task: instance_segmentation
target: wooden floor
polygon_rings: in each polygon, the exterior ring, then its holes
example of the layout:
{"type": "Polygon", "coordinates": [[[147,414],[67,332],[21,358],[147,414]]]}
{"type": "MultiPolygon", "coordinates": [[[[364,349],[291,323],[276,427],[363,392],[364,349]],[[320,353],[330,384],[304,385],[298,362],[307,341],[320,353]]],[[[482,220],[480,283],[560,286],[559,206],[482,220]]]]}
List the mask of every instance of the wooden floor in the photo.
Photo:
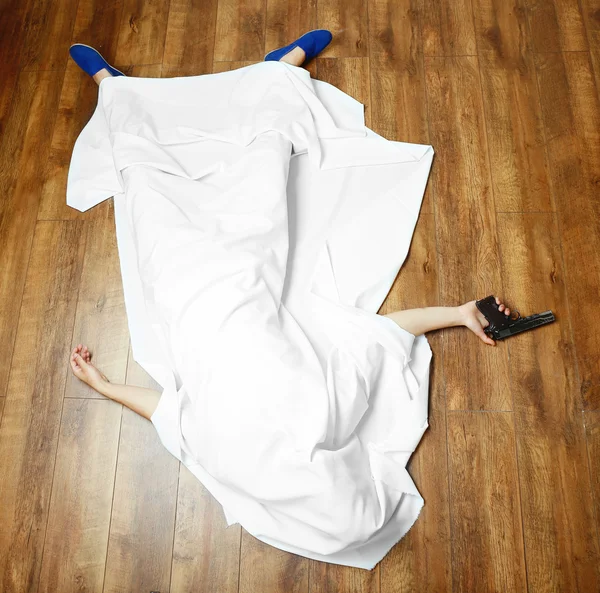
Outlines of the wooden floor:
{"type": "Polygon", "coordinates": [[[123,0],[5,0],[0,19],[0,581],[2,593],[141,592],[289,593],[512,592],[600,592],[600,80],[600,0],[123,0]],[[75,343],[86,342],[110,380],[148,386],[149,380],[131,358],[110,200],[83,215],[65,206],[66,175],[73,142],[95,107],[96,87],[67,57],[70,42],[89,43],[131,76],[165,77],[223,71],[262,59],[264,53],[315,27],[332,29],[335,41],[310,69],[314,77],[333,83],[365,103],[369,126],[387,138],[434,145],[437,154],[410,255],[382,311],[426,305],[454,305],[495,292],[524,314],[553,309],[557,323],[488,348],[463,327],[431,334],[434,362],[430,400],[430,425],[409,467],[427,503],[415,527],[371,573],[309,561],[265,546],[236,526],[226,529],[220,508],[187,471],[161,447],[152,425],[82,386],[67,371],[68,352],[75,343]]]}

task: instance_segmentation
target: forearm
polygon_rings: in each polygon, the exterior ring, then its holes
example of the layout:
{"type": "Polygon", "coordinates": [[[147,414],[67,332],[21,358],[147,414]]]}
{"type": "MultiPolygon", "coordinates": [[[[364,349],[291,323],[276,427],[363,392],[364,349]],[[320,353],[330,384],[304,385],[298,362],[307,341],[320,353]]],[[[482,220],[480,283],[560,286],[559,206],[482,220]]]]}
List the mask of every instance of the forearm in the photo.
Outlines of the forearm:
{"type": "Polygon", "coordinates": [[[426,307],[424,308],[419,308],[396,311],[385,315],[393,320],[402,328],[416,336],[435,330],[447,327],[459,326],[464,324],[464,320],[459,307],[426,307]]]}
{"type": "Polygon", "coordinates": [[[161,393],[155,390],[133,386],[111,383],[107,382],[96,387],[96,390],[106,397],[124,405],[146,418],[150,419],[156,407],[161,396],[161,393]]]}

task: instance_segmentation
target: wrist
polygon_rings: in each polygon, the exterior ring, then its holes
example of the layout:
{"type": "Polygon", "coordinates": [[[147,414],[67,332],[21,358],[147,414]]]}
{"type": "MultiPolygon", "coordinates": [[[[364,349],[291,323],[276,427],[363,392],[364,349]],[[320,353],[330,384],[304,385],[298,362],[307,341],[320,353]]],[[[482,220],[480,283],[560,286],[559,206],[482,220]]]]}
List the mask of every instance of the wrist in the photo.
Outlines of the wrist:
{"type": "Polygon", "coordinates": [[[465,305],[461,305],[453,308],[454,310],[453,314],[454,318],[454,326],[461,326],[466,325],[466,320],[467,316],[465,308],[465,305]]]}
{"type": "Polygon", "coordinates": [[[106,397],[110,397],[110,393],[111,383],[106,380],[100,379],[89,385],[93,388],[93,389],[102,395],[106,397]]]}

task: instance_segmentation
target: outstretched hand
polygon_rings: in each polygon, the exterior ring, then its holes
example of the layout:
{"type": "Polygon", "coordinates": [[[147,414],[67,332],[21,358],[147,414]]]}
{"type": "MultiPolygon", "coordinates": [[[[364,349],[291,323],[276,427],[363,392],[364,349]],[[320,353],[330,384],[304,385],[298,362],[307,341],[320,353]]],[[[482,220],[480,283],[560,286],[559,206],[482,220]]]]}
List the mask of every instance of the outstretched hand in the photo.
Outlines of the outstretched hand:
{"type": "MultiPolygon", "coordinates": [[[[476,301],[472,300],[458,307],[462,317],[463,324],[479,337],[482,341],[491,346],[495,346],[495,341],[485,333],[484,328],[488,326],[489,322],[476,306],[476,301]]],[[[496,302],[499,306],[499,311],[503,311],[508,317],[510,314],[510,309],[505,306],[498,297],[495,297],[496,302]]]]}

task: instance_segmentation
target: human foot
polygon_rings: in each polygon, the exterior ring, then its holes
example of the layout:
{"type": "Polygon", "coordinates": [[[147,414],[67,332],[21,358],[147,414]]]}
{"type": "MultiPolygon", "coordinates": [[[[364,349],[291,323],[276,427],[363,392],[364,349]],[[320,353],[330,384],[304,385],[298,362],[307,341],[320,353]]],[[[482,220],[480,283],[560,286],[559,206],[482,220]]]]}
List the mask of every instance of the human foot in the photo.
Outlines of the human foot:
{"type": "Polygon", "coordinates": [[[301,66],[305,62],[306,58],[306,53],[301,47],[296,47],[288,53],[283,56],[279,61],[288,63],[295,66],[301,66]]]}
{"type": "Polygon", "coordinates": [[[76,377],[87,384],[95,390],[101,392],[104,386],[109,383],[108,378],[95,367],[91,362],[91,354],[86,346],[80,344],[73,349],[71,354],[70,363],[73,373],[76,377]]]}
{"type": "MultiPolygon", "coordinates": [[[[495,341],[485,333],[484,328],[488,326],[489,322],[476,306],[476,301],[474,300],[466,303],[458,307],[462,320],[462,324],[469,328],[474,333],[484,342],[495,347],[495,341]]],[[[499,305],[498,310],[505,313],[506,316],[510,316],[510,309],[506,307],[498,297],[495,297],[496,303],[499,305]]]]}
{"type": "Polygon", "coordinates": [[[125,76],[122,72],[111,66],[101,55],[97,50],[87,45],[78,43],[71,46],[69,50],[70,55],[77,65],[89,75],[93,77],[97,84],[106,77],[125,76]]]}
{"type": "Polygon", "coordinates": [[[103,68],[95,74],[93,76],[94,81],[99,85],[101,81],[105,78],[108,78],[114,76],[105,68],[103,68]]]}

